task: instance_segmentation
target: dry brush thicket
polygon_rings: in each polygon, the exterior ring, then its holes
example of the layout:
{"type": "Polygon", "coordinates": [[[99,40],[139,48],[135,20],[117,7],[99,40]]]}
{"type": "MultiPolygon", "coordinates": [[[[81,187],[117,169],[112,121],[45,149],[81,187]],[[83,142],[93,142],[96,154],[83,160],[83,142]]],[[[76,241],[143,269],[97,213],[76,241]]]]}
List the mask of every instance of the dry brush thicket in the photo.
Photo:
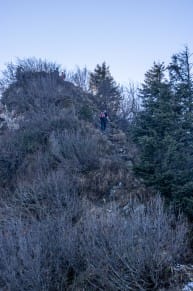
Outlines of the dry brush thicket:
{"type": "Polygon", "coordinates": [[[87,93],[67,82],[62,83],[57,74],[48,72],[44,74],[32,72],[26,79],[21,75],[21,80],[11,84],[5,92],[3,100],[11,110],[14,106],[17,113],[23,116],[17,130],[9,129],[0,134],[0,189],[1,193],[0,204],[0,290],[129,290],[158,290],[158,288],[169,288],[177,284],[171,280],[171,268],[185,256],[187,245],[187,223],[182,216],[176,217],[171,209],[165,209],[164,203],[159,196],[149,199],[139,199],[140,194],[130,193],[135,184],[131,170],[123,159],[117,155],[117,147],[106,135],[102,135],[96,127],[96,116],[97,110],[92,104],[87,93]],[[121,192],[127,193],[127,212],[121,205],[121,201],[110,202],[109,195],[115,187],[121,192]]]}

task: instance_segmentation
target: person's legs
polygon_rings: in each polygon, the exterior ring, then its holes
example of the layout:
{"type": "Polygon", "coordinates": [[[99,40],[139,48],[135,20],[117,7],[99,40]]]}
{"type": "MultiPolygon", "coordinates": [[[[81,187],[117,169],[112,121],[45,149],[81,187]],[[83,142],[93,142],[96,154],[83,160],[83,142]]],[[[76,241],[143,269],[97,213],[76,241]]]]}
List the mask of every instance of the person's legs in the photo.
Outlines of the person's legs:
{"type": "Polygon", "coordinates": [[[101,119],[101,131],[104,131],[104,121],[105,120],[101,119]]]}
{"type": "Polygon", "coordinates": [[[104,120],[104,130],[106,130],[106,120],[104,120]]]}

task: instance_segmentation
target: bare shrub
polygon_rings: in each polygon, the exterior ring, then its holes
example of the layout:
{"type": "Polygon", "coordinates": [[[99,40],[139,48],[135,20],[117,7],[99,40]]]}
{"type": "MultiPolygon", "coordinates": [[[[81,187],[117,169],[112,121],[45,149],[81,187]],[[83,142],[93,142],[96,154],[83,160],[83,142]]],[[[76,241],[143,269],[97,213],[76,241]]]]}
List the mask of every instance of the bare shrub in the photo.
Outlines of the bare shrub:
{"type": "Polygon", "coordinates": [[[13,192],[11,203],[19,210],[21,214],[29,216],[33,216],[39,219],[49,216],[57,216],[71,209],[71,216],[69,212],[69,219],[76,221],[80,215],[81,211],[81,205],[80,200],[78,197],[78,187],[76,178],[76,174],[75,170],[70,171],[69,169],[60,169],[53,171],[51,171],[47,174],[39,170],[36,175],[32,181],[25,181],[20,180],[14,193],[13,192]]]}
{"type": "Polygon", "coordinates": [[[124,119],[131,121],[136,113],[138,112],[140,107],[139,100],[137,96],[137,90],[138,90],[135,84],[131,83],[129,83],[128,86],[122,86],[120,89],[121,94],[122,96],[122,100],[120,108],[120,116],[124,119]]]}
{"type": "Polygon", "coordinates": [[[68,289],[80,272],[84,265],[83,259],[79,251],[79,235],[77,226],[83,211],[82,201],[80,199],[76,185],[76,177],[73,172],[69,173],[69,169],[61,168],[56,171],[47,173],[47,168],[41,167],[31,181],[27,181],[20,179],[17,184],[17,188],[13,194],[11,200],[4,196],[4,202],[1,198],[0,216],[1,214],[0,231],[0,254],[1,258],[0,267],[0,288],[4,288],[10,290],[64,290],[68,289]]]}
{"type": "Polygon", "coordinates": [[[89,88],[89,72],[87,68],[85,66],[82,70],[80,67],[76,67],[75,71],[69,71],[67,74],[67,80],[71,82],[76,86],[83,89],[84,91],[88,92],[89,88]]]}
{"type": "MultiPolygon", "coordinates": [[[[78,239],[76,227],[73,227],[66,214],[54,219],[52,217],[48,217],[40,222],[35,220],[23,221],[19,218],[15,217],[7,219],[0,227],[0,254],[1,258],[0,267],[0,287],[6,290],[66,290],[76,275],[76,268],[78,271],[79,265],[78,258],[78,239]]],[[[70,208],[68,212],[69,215],[70,208]]]]}
{"type": "Polygon", "coordinates": [[[90,134],[86,134],[83,128],[83,132],[81,132],[81,128],[78,132],[72,131],[73,132],[68,131],[61,131],[63,132],[57,131],[55,132],[53,138],[52,136],[52,152],[56,155],[63,160],[68,160],[82,171],[89,171],[98,168],[99,157],[101,156],[102,152],[101,145],[99,141],[98,137],[90,134]],[[55,140],[55,143],[53,143],[53,140],[55,140]]]}
{"type": "Polygon", "coordinates": [[[78,290],[82,287],[86,290],[155,290],[162,288],[172,287],[170,283],[171,270],[175,263],[179,262],[186,246],[186,236],[187,228],[186,223],[182,217],[175,219],[171,211],[164,211],[163,201],[159,198],[152,199],[147,205],[137,206],[136,200],[132,206],[128,217],[122,216],[114,204],[101,207],[93,206],[87,203],[83,206],[76,195],[72,198],[68,192],[66,203],[63,212],[59,211],[55,214],[48,211],[46,215],[38,221],[30,215],[24,219],[21,218],[21,212],[15,207],[11,212],[7,207],[6,214],[0,225],[0,287],[12,290],[78,290]],[[81,214],[77,220],[77,214],[81,210],[85,210],[85,215],[81,214]]]}
{"type": "Polygon", "coordinates": [[[54,130],[63,130],[61,129],[76,130],[78,127],[78,121],[74,111],[69,109],[64,109],[62,110],[54,106],[49,108],[44,108],[38,112],[33,112],[29,113],[24,121],[20,123],[20,128],[17,132],[18,139],[23,147],[23,151],[28,152],[33,152],[37,150],[39,145],[46,146],[50,133],[54,130]]]}
{"type": "Polygon", "coordinates": [[[14,143],[12,138],[14,133],[7,130],[3,136],[1,136],[0,141],[0,188],[5,186],[9,184],[10,186],[14,183],[13,182],[16,170],[18,167],[18,165],[22,158],[22,154],[20,150],[19,151],[17,147],[14,147],[14,143]]]}
{"type": "MultiPolygon", "coordinates": [[[[83,190],[91,200],[96,200],[106,197],[104,198],[107,199],[112,199],[110,192],[111,193],[112,188],[120,183],[122,184],[122,187],[126,187],[127,174],[127,170],[122,160],[117,157],[118,156],[112,155],[107,157],[103,156],[99,159],[98,164],[99,164],[99,168],[92,171],[88,173],[87,174],[85,178],[82,182],[82,186],[83,190]]],[[[103,151],[106,153],[106,150],[103,151]]]]}
{"type": "Polygon", "coordinates": [[[124,131],[128,131],[129,125],[130,127],[133,120],[133,119],[136,114],[140,109],[140,103],[137,93],[138,90],[135,84],[131,83],[129,83],[128,86],[121,86],[120,89],[120,93],[122,97],[122,98],[119,111],[118,118],[117,122],[120,128],[124,131]]]}
{"type": "MultiPolygon", "coordinates": [[[[16,175],[25,172],[29,169],[30,165],[29,160],[31,160],[31,165],[34,159],[28,155],[33,155],[39,152],[44,152],[44,155],[47,156],[49,151],[47,147],[50,135],[53,130],[62,130],[66,129],[71,130],[76,130],[78,127],[78,123],[77,118],[73,110],[67,109],[61,110],[55,107],[52,107],[48,109],[43,109],[39,112],[31,112],[24,120],[20,121],[20,127],[16,131],[10,130],[5,131],[0,140],[0,187],[13,184],[16,175]]],[[[54,157],[50,156],[50,167],[53,163],[53,158],[54,157]]],[[[38,171],[38,166],[34,170],[38,171]]]]}
{"type": "Polygon", "coordinates": [[[14,110],[19,113],[27,111],[34,109],[40,108],[46,104],[54,102],[58,97],[59,92],[55,89],[60,82],[58,67],[53,63],[32,58],[33,59],[18,60],[16,65],[11,64],[7,66],[7,70],[3,73],[4,77],[1,81],[1,83],[3,90],[2,99],[2,103],[6,105],[9,110],[14,110]]]}
{"type": "Polygon", "coordinates": [[[102,290],[156,290],[160,287],[166,287],[169,281],[171,268],[180,258],[183,253],[186,246],[186,239],[187,227],[184,220],[181,216],[176,220],[171,211],[164,211],[163,201],[158,197],[152,200],[144,207],[135,208],[128,217],[121,216],[116,208],[104,209],[90,211],[85,218],[83,227],[84,232],[82,241],[88,268],[84,278],[92,290],[98,290],[98,288],[102,290]]]}

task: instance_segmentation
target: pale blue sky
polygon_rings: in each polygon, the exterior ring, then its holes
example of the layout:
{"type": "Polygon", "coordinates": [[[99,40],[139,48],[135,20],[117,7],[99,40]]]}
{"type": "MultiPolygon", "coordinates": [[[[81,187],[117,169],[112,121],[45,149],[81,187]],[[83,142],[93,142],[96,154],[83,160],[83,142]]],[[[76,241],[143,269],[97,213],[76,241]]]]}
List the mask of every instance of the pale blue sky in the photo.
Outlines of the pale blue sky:
{"type": "Polygon", "coordinates": [[[17,57],[21,58],[34,57],[45,59],[61,64],[65,68],[70,70],[75,68],[76,65],[82,67],[86,65],[88,69],[93,70],[98,63],[101,64],[104,60],[109,65],[112,74],[117,82],[124,83],[131,81],[138,82],[142,81],[145,73],[152,65],[154,61],[164,61],[168,63],[172,54],[178,52],[184,48],[186,44],[193,53],[193,0],[72,0],[0,0],[0,70],[4,69],[4,64],[11,61],[15,61],[17,57]]]}

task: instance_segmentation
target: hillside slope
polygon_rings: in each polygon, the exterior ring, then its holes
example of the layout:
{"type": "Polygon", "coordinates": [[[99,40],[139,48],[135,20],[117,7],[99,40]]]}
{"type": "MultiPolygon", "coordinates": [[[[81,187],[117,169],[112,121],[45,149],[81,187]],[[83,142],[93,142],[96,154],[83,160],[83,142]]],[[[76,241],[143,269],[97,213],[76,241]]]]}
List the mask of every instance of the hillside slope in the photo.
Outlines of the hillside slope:
{"type": "Polygon", "coordinates": [[[155,290],[172,287],[179,283],[179,279],[173,280],[171,271],[176,262],[184,259],[187,242],[187,225],[182,216],[177,219],[172,213],[164,210],[164,202],[158,197],[152,198],[148,189],[134,176],[132,168],[138,153],[127,133],[120,128],[116,119],[109,122],[105,133],[100,131],[99,113],[93,96],[76,87],[69,82],[64,81],[54,74],[44,74],[38,73],[9,85],[3,94],[0,124],[0,218],[0,254],[2,262],[0,266],[0,286],[4,290],[155,290]]]}
{"type": "Polygon", "coordinates": [[[100,130],[99,117],[99,113],[93,101],[93,96],[84,92],[69,82],[53,79],[50,87],[45,87],[45,83],[51,80],[37,75],[28,80],[23,88],[16,84],[11,85],[4,94],[2,101],[6,104],[7,114],[1,109],[1,144],[9,143],[10,153],[6,148],[7,170],[5,165],[5,161],[2,151],[1,164],[1,177],[5,177],[4,185],[13,185],[12,180],[21,183],[20,176],[22,176],[22,181],[34,179],[35,169],[31,170],[32,166],[31,161],[33,161],[33,167],[36,167],[35,162],[37,154],[49,157],[53,162],[47,167],[47,173],[53,170],[53,163],[55,172],[65,164],[69,164],[72,171],[76,171],[77,179],[79,184],[78,189],[88,197],[95,199],[103,198],[108,199],[117,198],[122,193],[123,198],[127,193],[145,190],[134,177],[132,171],[132,162],[135,158],[135,150],[127,135],[116,124],[116,120],[112,120],[108,125],[107,130],[104,135],[100,130]],[[10,177],[10,166],[13,170],[12,177],[10,177]],[[33,90],[35,85],[38,82],[37,90],[33,90]],[[65,148],[67,148],[68,153],[64,153],[65,148]]]}

